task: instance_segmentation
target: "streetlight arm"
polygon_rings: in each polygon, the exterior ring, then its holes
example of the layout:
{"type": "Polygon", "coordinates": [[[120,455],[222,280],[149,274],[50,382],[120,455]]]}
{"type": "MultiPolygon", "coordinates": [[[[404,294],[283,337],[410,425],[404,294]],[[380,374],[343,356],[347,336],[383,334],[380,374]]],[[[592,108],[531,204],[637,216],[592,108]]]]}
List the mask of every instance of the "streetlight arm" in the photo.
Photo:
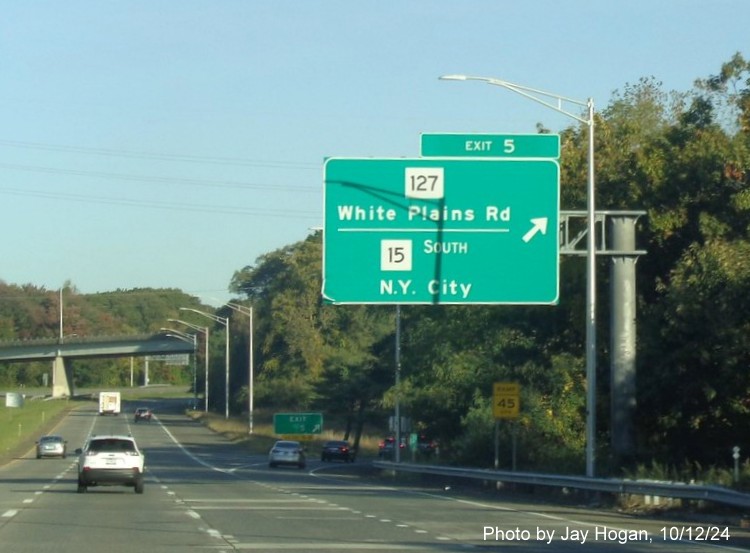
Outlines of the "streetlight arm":
{"type": "Polygon", "coordinates": [[[176,319],[167,319],[168,322],[176,323],[181,324],[190,328],[197,331],[201,332],[205,334],[207,330],[207,327],[197,325],[182,320],[176,319]]]}
{"type": "Polygon", "coordinates": [[[466,81],[471,80],[478,81],[505,88],[536,102],[585,124],[589,125],[593,125],[593,119],[591,115],[592,100],[582,101],[541,90],[513,83],[499,79],[492,78],[461,75],[445,75],[438,78],[442,80],[451,80],[466,81]],[[566,102],[589,108],[589,118],[583,118],[562,108],[562,102],[566,102]],[[558,101],[556,104],[545,100],[541,97],[552,98],[558,101]]]}
{"type": "Polygon", "coordinates": [[[252,307],[247,307],[239,304],[228,302],[224,304],[231,309],[237,311],[246,315],[250,315],[251,316],[253,311],[252,307]]]}
{"type": "Polygon", "coordinates": [[[191,334],[185,333],[175,329],[168,328],[163,327],[159,330],[165,332],[167,336],[173,336],[179,339],[190,343],[195,344],[195,340],[196,336],[195,334],[191,334]]]}
{"type": "Polygon", "coordinates": [[[182,307],[178,309],[181,311],[187,311],[196,313],[206,317],[213,320],[226,326],[228,325],[229,319],[227,318],[208,313],[196,309],[190,308],[186,308],[182,307]]]}

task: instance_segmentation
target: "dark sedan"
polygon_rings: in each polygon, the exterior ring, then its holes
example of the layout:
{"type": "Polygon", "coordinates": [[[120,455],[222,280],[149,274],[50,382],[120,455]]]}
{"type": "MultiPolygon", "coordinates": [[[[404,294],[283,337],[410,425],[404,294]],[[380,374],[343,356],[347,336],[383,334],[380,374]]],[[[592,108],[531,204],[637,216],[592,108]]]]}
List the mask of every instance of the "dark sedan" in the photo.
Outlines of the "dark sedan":
{"type": "Polygon", "coordinates": [[[136,409],[134,416],[134,423],[138,423],[139,421],[143,421],[150,422],[152,417],[152,413],[150,409],[145,407],[141,407],[136,409]]]}
{"type": "Polygon", "coordinates": [[[353,462],[355,457],[355,452],[347,441],[341,440],[334,440],[324,443],[321,454],[321,461],[326,461],[341,460],[347,462],[353,462]]]}

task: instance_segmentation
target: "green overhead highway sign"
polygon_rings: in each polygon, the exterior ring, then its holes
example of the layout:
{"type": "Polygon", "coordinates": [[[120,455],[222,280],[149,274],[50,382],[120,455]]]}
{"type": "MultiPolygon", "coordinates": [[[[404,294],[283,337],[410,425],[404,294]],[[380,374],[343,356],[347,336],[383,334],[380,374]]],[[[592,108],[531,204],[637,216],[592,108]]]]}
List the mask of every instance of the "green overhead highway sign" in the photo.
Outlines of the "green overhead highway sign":
{"type": "Polygon", "coordinates": [[[325,163],[325,215],[322,295],[325,301],[332,303],[413,304],[552,304],[558,301],[559,277],[558,257],[559,185],[559,165],[553,160],[442,159],[372,159],[330,158],[325,163]]]}
{"type": "Polygon", "coordinates": [[[556,159],[560,157],[560,136],[553,134],[472,134],[450,133],[437,134],[431,133],[421,133],[421,155],[425,157],[487,157],[510,158],[533,158],[556,159]]]}
{"type": "Polygon", "coordinates": [[[278,435],[295,435],[318,434],[322,433],[323,421],[323,417],[321,413],[276,413],[273,418],[274,424],[274,433],[278,435]]]}

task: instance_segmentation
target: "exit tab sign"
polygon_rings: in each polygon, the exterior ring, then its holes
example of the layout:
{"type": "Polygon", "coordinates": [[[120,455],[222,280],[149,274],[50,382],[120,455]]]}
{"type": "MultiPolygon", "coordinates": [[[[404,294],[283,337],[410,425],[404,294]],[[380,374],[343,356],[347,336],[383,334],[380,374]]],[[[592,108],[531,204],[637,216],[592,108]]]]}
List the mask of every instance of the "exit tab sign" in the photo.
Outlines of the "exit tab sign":
{"type": "Polygon", "coordinates": [[[323,421],[323,417],[321,413],[275,413],[273,417],[274,427],[274,433],[278,435],[305,435],[318,434],[322,433],[323,421]]]}
{"type": "Polygon", "coordinates": [[[426,157],[479,157],[556,159],[560,157],[560,136],[555,134],[475,134],[451,133],[443,134],[421,133],[421,156],[426,157]]]}

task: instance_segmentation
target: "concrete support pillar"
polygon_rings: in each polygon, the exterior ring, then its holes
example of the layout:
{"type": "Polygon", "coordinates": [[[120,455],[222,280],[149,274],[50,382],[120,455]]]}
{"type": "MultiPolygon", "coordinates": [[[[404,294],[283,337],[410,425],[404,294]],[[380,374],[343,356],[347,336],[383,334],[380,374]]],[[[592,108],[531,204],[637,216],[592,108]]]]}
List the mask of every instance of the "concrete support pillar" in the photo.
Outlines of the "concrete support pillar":
{"type": "Polygon", "coordinates": [[[610,271],[611,300],[610,341],[611,356],[610,375],[611,403],[611,439],[612,451],[616,459],[623,460],[635,454],[634,427],[633,422],[636,406],[636,268],[637,256],[630,252],[635,252],[635,224],[638,216],[627,215],[623,216],[611,216],[608,220],[609,224],[608,233],[610,241],[609,248],[612,252],[610,271]]]}
{"type": "Polygon", "coordinates": [[[69,363],[61,356],[59,355],[55,357],[52,363],[52,397],[68,397],[72,396],[70,383],[72,382],[72,375],[69,363]]]}

